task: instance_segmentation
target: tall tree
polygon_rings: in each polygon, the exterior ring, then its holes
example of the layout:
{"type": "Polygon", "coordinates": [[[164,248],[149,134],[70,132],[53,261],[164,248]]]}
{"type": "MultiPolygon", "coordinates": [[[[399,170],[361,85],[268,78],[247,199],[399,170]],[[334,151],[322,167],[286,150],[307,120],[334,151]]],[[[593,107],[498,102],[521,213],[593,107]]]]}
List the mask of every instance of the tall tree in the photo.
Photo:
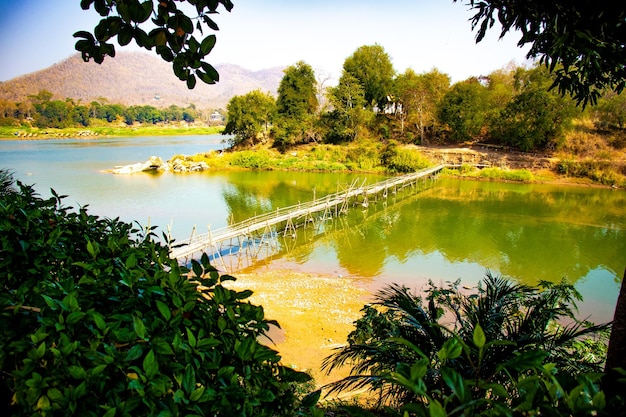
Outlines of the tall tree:
{"type": "Polygon", "coordinates": [[[351,56],[346,59],[343,66],[343,70],[350,74],[360,82],[364,90],[364,96],[367,106],[372,107],[376,106],[381,110],[387,102],[387,97],[392,93],[392,84],[395,72],[389,56],[381,45],[375,44],[376,45],[363,46],[359,47],[351,56]]]}
{"type": "Polygon", "coordinates": [[[444,97],[438,113],[438,117],[441,123],[447,125],[450,130],[449,134],[452,141],[459,142],[474,140],[480,136],[485,125],[485,121],[487,112],[486,89],[477,78],[471,78],[470,79],[454,84],[451,89],[444,97]]]}
{"type": "Polygon", "coordinates": [[[350,73],[343,71],[337,86],[330,88],[328,98],[332,106],[333,110],[325,116],[325,121],[329,128],[326,140],[330,142],[337,142],[352,141],[357,139],[360,128],[366,123],[365,100],[363,87],[359,81],[350,73]]]}
{"type": "Polygon", "coordinates": [[[517,45],[531,44],[528,58],[536,58],[557,75],[554,84],[562,94],[569,93],[580,103],[595,103],[606,87],[620,93],[626,85],[626,50],[624,46],[626,42],[626,4],[618,1],[570,0],[534,1],[504,0],[469,0],[469,4],[476,12],[472,19],[472,28],[477,30],[476,41],[480,42],[484,37],[488,29],[493,27],[497,19],[501,26],[500,38],[514,30],[520,31],[522,35],[517,45]]]}
{"type": "Polygon", "coordinates": [[[314,117],[318,107],[317,91],[315,74],[311,66],[303,61],[299,61],[294,65],[287,68],[278,88],[278,96],[276,101],[277,115],[277,125],[275,129],[275,137],[276,145],[283,148],[305,140],[311,137],[314,117]]]}
{"type": "Polygon", "coordinates": [[[228,119],[223,134],[231,134],[235,135],[231,142],[231,146],[248,146],[256,144],[260,140],[267,139],[269,126],[273,119],[276,108],[275,99],[269,94],[256,90],[241,96],[236,96],[231,99],[227,105],[228,119]]]}
{"type": "Polygon", "coordinates": [[[563,96],[554,91],[547,91],[552,79],[545,67],[540,66],[530,70],[519,69],[516,79],[518,93],[505,107],[500,113],[498,117],[492,119],[490,135],[499,142],[515,146],[524,151],[546,148],[553,148],[557,147],[564,133],[576,112],[575,105],[569,95],[563,96]]]}
{"type": "Polygon", "coordinates": [[[426,143],[428,141],[426,135],[427,130],[432,129],[436,121],[437,111],[444,96],[450,88],[450,77],[434,69],[428,73],[418,74],[411,69],[407,69],[404,73],[398,76],[395,80],[395,93],[396,99],[402,106],[401,114],[405,121],[416,128],[419,135],[419,143],[426,143]]]}

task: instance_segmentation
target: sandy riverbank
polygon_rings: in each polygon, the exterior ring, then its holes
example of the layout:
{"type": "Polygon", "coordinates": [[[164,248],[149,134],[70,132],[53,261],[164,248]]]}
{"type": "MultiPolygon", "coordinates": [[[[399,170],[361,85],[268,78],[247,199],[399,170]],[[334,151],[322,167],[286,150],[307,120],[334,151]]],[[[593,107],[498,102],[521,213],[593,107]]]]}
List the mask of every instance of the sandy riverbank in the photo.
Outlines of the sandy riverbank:
{"type": "Polygon", "coordinates": [[[332,353],[333,348],[346,343],[347,336],[354,329],[353,322],[361,317],[360,309],[367,303],[371,296],[363,283],[354,278],[328,276],[286,270],[262,271],[242,274],[234,273],[238,281],[225,283],[230,288],[240,290],[249,289],[255,292],[249,300],[255,304],[263,306],[268,319],[278,320],[283,331],[274,338],[277,343],[272,347],[281,353],[284,364],[299,370],[307,371],[315,378],[317,385],[323,385],[347,375],[348,369],[327,375],[320,370],[323,359],[332,353]]]}

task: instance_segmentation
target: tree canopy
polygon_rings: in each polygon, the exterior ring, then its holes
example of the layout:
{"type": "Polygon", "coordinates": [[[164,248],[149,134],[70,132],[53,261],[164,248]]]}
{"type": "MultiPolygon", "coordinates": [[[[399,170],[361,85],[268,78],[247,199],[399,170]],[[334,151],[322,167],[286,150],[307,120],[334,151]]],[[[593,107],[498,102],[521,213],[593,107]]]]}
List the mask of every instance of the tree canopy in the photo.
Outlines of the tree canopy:
{"type": "Polygon", "coordinates": [[[518,43],[519,47],[530,43],[531,48],[528,53],[528,58],[538,58],[541,63],[546,65],[556,76],[553,86],[563,94],[570,93],[580,104],[595,103],[606,87],[620,93],[626,85],[626,24],[626,5],[622,2],[600,2],[589,0],[558,0],[547,2],[533,2],[514,0],[470,0],[469,4],[476,12],[472,19],[472,28],[477,30],[476,41],[480,42],[484,37],[488,29],[492,28],[496,21],[496,15],[501,27],[500,38],[512,30],[520,30],[522,35],[518,43]]]}
{"type": "Polygon", "coordinates": [[[387,96],[391,93],[392,83],[395,72],[389,56],[381,45],[376,44],[374,45],[367,45],[359,47],[351,56],[346,59],[343,66],[343,70],[350,74],[360,82],[364,89],[364,97],[367,105],[382,108],[387,101],[387,96]]]}

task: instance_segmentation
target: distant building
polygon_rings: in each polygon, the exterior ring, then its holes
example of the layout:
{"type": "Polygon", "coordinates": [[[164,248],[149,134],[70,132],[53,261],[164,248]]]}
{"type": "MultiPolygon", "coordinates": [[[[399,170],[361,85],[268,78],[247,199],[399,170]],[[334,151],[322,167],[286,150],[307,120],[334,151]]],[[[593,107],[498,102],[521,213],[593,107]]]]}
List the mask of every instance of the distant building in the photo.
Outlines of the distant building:
{"type": "Polygon", "coordinates": [[[209,121],[212,122],[222,122],[224,119],[222,115],[217,111],[214,111],[209,117],[209,121]]]}

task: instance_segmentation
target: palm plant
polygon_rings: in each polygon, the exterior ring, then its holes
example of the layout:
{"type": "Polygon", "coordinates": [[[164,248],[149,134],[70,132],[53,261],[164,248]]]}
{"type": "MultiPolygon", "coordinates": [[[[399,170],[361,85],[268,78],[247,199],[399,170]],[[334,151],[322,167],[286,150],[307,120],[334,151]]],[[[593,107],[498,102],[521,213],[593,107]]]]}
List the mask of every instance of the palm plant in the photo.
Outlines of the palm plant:
{"type": "Polygon", "coordinates": [[[4,169],[0,169],[0,197],[3,197],[15,191],[13,186],[14,180],[12,172],[8,170],[4,169]]]}
{"type": "Polygon", "coordinates": [[[440,371],[443,365],[453,369],[465,379],[504,382],[515,370],[515,360],[523,353],[531,353],[539,361],[555,363],[557,369],[573,374],[601,370],[601,363],[571,355],[578,340],[587,336],[606,333],[608,324],[596,325],[580,321],[575,317],[576,301],[581,299],[580,295],[570,284],[541,282],[540,287],[532,287],[494,276],[488,271],[485,278],[474,291],[459,289],[459,281],[444,288],[430,283],[423,297],[415,294],[404,286],[390,285],[378,293],[373,304],[363,308],[364,316],[356,322],[356,328],[349,336],[347,345],[338,349],[323,362],[323,368],[329,372],[335,368],[347,365],[352,366],[350,376],[329,385],[330,392],[368,387],[379,392],[382,399],[389,403],[404,403],[415,395],[400,385],[389,383],[388,375],[396,370],[398,364],[409,364],[427,358],[430,364],[423,380],[429,389],[445,390],[440,371]],[[442,355],[451,345],[450,341],[458,341],[458,350],[463,346],[470,354],[454,356],[453,360],[442,355]],[[479,352],[472,340],[478,327],[491,347],[479,352]]]}

